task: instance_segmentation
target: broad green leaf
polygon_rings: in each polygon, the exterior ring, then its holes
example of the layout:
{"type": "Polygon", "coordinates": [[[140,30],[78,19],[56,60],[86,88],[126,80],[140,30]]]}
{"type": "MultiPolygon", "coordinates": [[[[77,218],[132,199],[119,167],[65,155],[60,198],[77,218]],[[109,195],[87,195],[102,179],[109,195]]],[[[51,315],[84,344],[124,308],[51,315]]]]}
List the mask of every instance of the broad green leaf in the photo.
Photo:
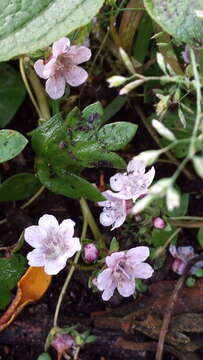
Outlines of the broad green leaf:
{"type": "Polygon", "coordinates": [[[25,257],[19,254],[15,254],[8,258],[6,258],[0,257],[0,291],[1,295],[0,298],[0,308],[4,308],[9,303],[11,296],[10,290],[12,290],[16,285],[18,281],[24,272],[26,268],[26,261],[25,257]]]}
{"type": "Polygon", "coordinates": [[[34,174],[28,173],[22,173],[15,175],[7,179],[1,184],[0,185],[0,202],[7,201],[18,200],[22,200],[32,196],[33,195],[38,191],[41,185],[38,179],[34,174]]]}
{"type": "Polygon", "coordinates": [[[38,360],[51,360],[51,358],[49,354],[47,353],[42,353],[42,355],[41,353],[37,359],[38,360]]]}
{"type": "Polygon", "coordinates": [[[5,130],[0,130],[0,150],[1,148],[0,155],[0,163],[7,161],[13,158],[19,154],[24,148],[26,145],[28,141],[27,140],[23,135],[18,132],[14,130],[3,129],[5,130]]]}
{"type": "Polygon", "coordinates": [[[51,191],[55,193],[60,194],[72,198],[79,199],[83,197],[89,200],[96,201],[100,201],[105,200],[101,194],[98,189],[84,179],[72,173],[67,172],[62,169],[58,169],[58,173],[53,173],[51,167],[47,165],[45,161],[41,159],[38,159],[37,164],[37,170],[38,176],[42,184],[46,187],[51,191]]]}
{"type": "Polygon", "coordinates": [[[152,234],[151,242],[153,246],[157,247],[162,246],[163,246],[168,239],[173,233],[173,229],[172,231],[169,227],[164,228],[166,229],[153,229],[152,234]]]}
{"type": "Polygon", "coordinates": [[[203,23],[201,19],[197,17],[195,10],[203,10],[203,4],[202,0],[185,0],[144,0],[145,6],[149,14],[156,22],[160,24],[162,28],[172,35],[178,40],[191,44],[195,44],[198,45],[203,42],[203,23]]]}
{"type": "Polygon", "coordinates": [[[49,45],[53,42],[61,37],[65,36],[74,30],[88,23],[97,13],[105,1],[103,0],[27,0],[0,0],[0,61],[4,61],[16,56],[36,50],[49,45]]]}
{"type": "Polygon", "coordinates": [[[98,141],[108,150],[118,150],[125,146],[130,141],[131,141],[136,132],[137,128],[137,126],[138,125],[127,122],[118,122],[109,124],[103,126],[98,133],[98,141]]]}
{"type": "Polygon", "coordinates": [[[0,66],[0,128],[4,128],[9,122],[15,114],[18,109],[23,101],[25,96],[25,89],[21,79],[20,75],[13,67],[3,62],[0,66]]]}

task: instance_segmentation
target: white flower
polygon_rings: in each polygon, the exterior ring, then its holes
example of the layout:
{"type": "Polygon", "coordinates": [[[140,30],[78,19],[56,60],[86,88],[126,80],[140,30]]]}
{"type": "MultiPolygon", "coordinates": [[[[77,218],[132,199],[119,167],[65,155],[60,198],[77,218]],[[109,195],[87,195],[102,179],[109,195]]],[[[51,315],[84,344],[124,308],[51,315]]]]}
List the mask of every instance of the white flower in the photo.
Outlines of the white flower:
{"type": "Polygon", "coordinates": [[[124,222],[126,218],[127,214],[129,214],[130,210],[132,207],[129,203],[129,201],[123,200],[115,197],[113,192],[109,190],[107,190],[102,193],[102,194],[107,200],[99,202],[98,201],[98,205],[104,207],[103,211],[100,215],[100,223],[104,226],[109,226],[113,225],[114,226],[110,229],[113,230],[116,228],[121,226],[124,222]]]}
{"type": "Polygon", "coordinates": [[[66,262],[68,258],[72,257],[75,253],[81,249],[79,238],[73,237],[75,223],[71,219],[63,220],[60,225],[54,216],[45,214],[40,218],[38,222],[38,226],[31,226],[25,229],[24,237],[26,242],[30,245],[35,248],[35,249],[27,254],[28,264],[31,266],[37,267],[44,266],[44,269],[47,274],[54,275],[61,271],[66,265],[66,262]]]}
{"type": "Polygon", "coordinates": [[[151,277],[153,273],[153,268],[148,264],[144,262],[149,256],[149,248],[145,246],[139,246],[126,251],[116,252],[106,257],[106,262],[107,268],[101,272],[97,278],[97,282],[96,285],[99,290],[103,291],[102,299],[106,301],[110,299],[113,294],[115,289],[117,288],[119,293],[124,297],[129,297],[135,292],[136,278],[146,279],[151,277]]]}
{"type": "Polygon", "coordinates": [[[153,180],[155,175],[155,170],[153,166],[146,174],[145,171],[145,163],[135,157],[135,158],[130,161],[127,167],[127,173],[118,173],[110,178],[110,184],[111,188],[115,191],[114,196],[119,199],[128,200],[133,199],[134,202],[137,199],[142,195],[146,194],[148,188],[151,184],[153,180]]]}

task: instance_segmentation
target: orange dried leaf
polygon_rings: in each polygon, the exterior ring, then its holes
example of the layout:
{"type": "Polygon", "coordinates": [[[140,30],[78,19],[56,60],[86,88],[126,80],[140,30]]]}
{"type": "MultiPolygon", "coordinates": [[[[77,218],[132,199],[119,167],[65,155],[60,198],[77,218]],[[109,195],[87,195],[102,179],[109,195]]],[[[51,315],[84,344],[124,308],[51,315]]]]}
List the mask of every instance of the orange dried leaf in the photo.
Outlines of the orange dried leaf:
{"type": "Polygon", "coordinates": [[[4,330],[16,317],[23,308],[29,303],[38,301],[41,298],[48,288],[50,284],[52,276],[45,273],[43,267],[29,267],[27,271],[19,281],[17,285],[17,292],[16,296],[6,311],[0,319],[0,331],[4,330]]]}

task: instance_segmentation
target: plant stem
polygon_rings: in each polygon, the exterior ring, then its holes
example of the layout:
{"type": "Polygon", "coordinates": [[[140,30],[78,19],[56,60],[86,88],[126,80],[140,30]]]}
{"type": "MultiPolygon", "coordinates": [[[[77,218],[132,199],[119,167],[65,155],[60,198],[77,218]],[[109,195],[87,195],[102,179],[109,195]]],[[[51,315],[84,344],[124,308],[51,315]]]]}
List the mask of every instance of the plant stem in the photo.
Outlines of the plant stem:
{"type": "Polygon", "coordinates": [[[33,69],[29,65],[29,70],[27,74],[29,80],[33,89],[38,102],[39,107],[41,115],[41,121],[43,120],[45,121],[50,119],[51,117],[51,116],[47,100],[47,95],[42,85],[40,80],[33,69]]]}
{"type": "Polygon", "coordinates": [[[103,239],[102,235],[99,230],[93,216],[87,203],[85,199],[81,197],[80,204],[83,215],[84,218],[86,219],[89,226],[96,241],[97,242],[100,249],[106,249],[106,245],[103,239]]]}
{"type": "MultiPolygon", "coordinates": [[[[62,302],[68,286],[74,272],[75,268],[75,263],[76,265],[78,261],[81,253],[81,250],[77,252],[75,256],[73,265],[71,267],[69,272],[68,273],[65,281],[59,296],[55,311],[53,325],[53,327],[57,327],[58,318],[62,302]]],[[[87,221],[86,217],[84,217],[83,228],[82,230],[81,241],[85,238],[87,229],[87,221]]]]}
{"type": "Polygon", "coordinates": [[[156,252],[154,254],[153,259],[155,259],[161,255],[165,250],[168,245],[170,244],[173,239],[181,230],[181,228],[179,228],[175,230],[169,238],[168,238],[163,246],[157,248],[156,252]]]}
{"type": "Polygon", "coordinates": [[[37,113],[40,118],[42,117],[40,110],[36,101],[33,94],[27,79],[24,66],[24,60],[22,56],[19,59],[19,66],[21,75],[25,86],[28,93],[37,113]]]}

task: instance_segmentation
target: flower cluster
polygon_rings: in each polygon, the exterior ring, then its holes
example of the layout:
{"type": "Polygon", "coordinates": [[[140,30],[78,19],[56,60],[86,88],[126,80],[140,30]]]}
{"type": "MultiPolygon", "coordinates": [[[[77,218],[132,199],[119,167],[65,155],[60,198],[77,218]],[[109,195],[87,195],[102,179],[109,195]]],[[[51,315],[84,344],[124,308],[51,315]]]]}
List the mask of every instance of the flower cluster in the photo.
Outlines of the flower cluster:
{"type": "Polygon", "coordinates": [[[103,291],[102,299],[106,301],[110,299],[113,294],[115,289],[117,288],[119,293],[124,297],[129,297],[135,292],[136,278],[146,279],[151,277],[153,273],[153,270],[151,266],[143,261],[149,257],[149,248],[144,246],[139,246],[126,251],[116,252],[106,257],[106,262],[107,268],[100,273],[98,277],[96,282],[98,289],[103,291]]]}
{"type": "MultiPolygon", "coordinates": [[[[177,273],[178,275],[182,275],[188,262],[197,255],[196,255],[192,246],[187,246],[177,247],[174,245],[170,245],[169,250],[174,259],[175,259],[172,265],[172,267],[173,271],[177,273]]],[[[191,274],[195,274],[198,269],[202,267],[203,267],[203,261],[198,261],[195,265],[191,267],[190,272],[191,274]]]]}
{"type": "Polygon", "coordinates": [[[120,226],[125,222],[126,216],[130,213],[133,206],[133,201],[135,201],[141,196],[146,194],[148,188],[151,184],[153,180],[155,175],[155,170],[153,166],[148,172],[145,172],[145,163],[135,157],[134,159],[130,161],[127,167],[127,172],[123,173],[118,173],[110,178],[110,186],[113,191],[107,190],[101,194],[106,198],[106,201],[99,202],[98,205],[104,207],[104,208],[100,216],[100,221],[103,226],[108,226],[113,225],[112,230],[120,226]]]}
{"type": "Polygon", "coordinates": [[[25,229],[24,237],[26,242],[30,245],[35,248],[35,249],[28,253],[27,257],[29,266],[37,267],[44,266],[44,269],[47,274],[54,275],[63,269],[66,265],[67,259],[71,257],[78,251],[81,249],[79,238],[73,236],[75,223],[71,219],[63,220],[60,226],[57,220],[53,215],[48,215],[46,214],[41,217],[38,222],[38,226],[30,226],[25,229]]]}
{"type": "Polygon", "coordinates": [[[91,56],[91,50],[84,46],[70,46],[70,42],[68,38],[61,38],[61,39],[53,43],[51,56],[45,61],[41,59],[37,60],[34,65],[34,68],[36,72],[41,78],[46,79],[46,86],[45,84],[46,91],[52,99],[57,99],[63,96],[65,90],[65,86],[67,82],[71,86],[75,87],[80,85],[86,81],[88,74],[83,68],[77,65],[85,62],[89,60],[91,56]]]}

